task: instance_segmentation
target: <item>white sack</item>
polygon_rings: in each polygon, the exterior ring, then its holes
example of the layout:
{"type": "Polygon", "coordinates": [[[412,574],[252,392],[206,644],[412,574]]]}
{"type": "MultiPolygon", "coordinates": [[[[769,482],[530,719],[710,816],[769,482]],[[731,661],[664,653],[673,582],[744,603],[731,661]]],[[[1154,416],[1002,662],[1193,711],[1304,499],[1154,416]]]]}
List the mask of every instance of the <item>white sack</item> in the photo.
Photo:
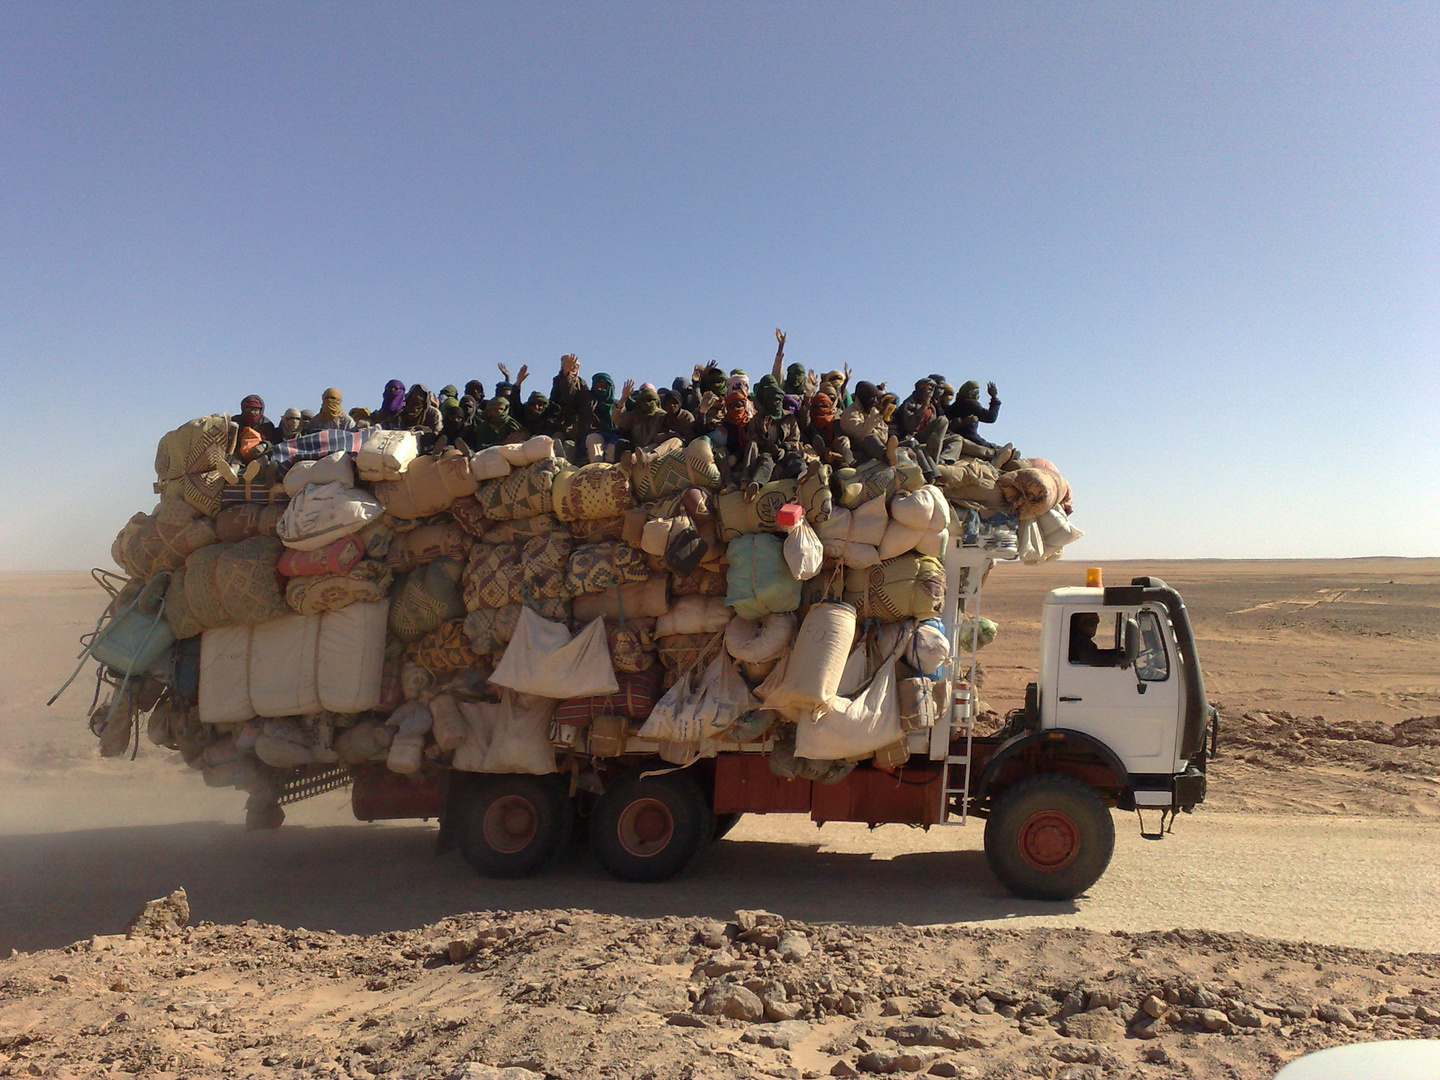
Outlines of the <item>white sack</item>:
{"type": "Polygon", "coordinates": [[[356,466],[360,479],[369,482],[396,480],[419,454],[418,438],[415,432],[407,430],[393,430],[373,427],[365,430],[356,459],[356,466]]]}
{"type": "Polygon", "coordinates": [[[554,699],[514,693],[503,691],[500,703],[457,703],[468,727],[466,738],[455,751],[453,767],[461,771],[542,775],[555,772],[555,756],[549,742],[549,727],[556,703],[554,699]]]}
{"type": "Polygon", "coordinates": [[[517,629],[491,679],[492,684],[511,688],[525,694],[561,699],[617,693],[619,689],[612,666],[603,619],[596,618],[572,639],[566,625],[546,620],[525,606],[521,611],[517,629]]]}
{"type": "Polygon", "coordinates": [[[868,686],[852,697],[836,696],[829,708],[812,721],[801,719],[797,728],[795,753],[797,757],[815,760],[834,760],[859,757],[871,754],[902,739],[905,733],[899,716],[896,671],[897,657],[893,654],[883,662],[868,686]]]}
{"type": "Polygon", "coordinates": [[[497,447],[512,467],[521,467],[554,456],[553,440],[550,436],[537,435],[521,443],[506,443],[497,447]]]}
{"type": "Polygon", "coordinates": [[[783,545],[783,554],[792,576],[801,581],[809,580],[817,575],[820,571],[824,555],[823,546],[817,534],[808,521],[802,518],[800,522],[791,529],[783,545]]]}
{"type": "Polygon", "coordinates": [[[512,468],[500,446],[492,446],[476,453],[472,458],[470,464],[472,477],[478,481],[494,479],[508,475],[512,468]]]}
{"type": "Polygon", "coordinates": [[[348,453],[339,451],[318,460],[305,460],[294,463],[286,473],[283,482],[286,493],[293,498],[307,486],[337,482],[348,488],[354,488],[356,480],[355,470],[348,453]]]}
{"type": "Polygon", "coordinates": [[[247,721],[256,715],[250,696],[249,677],[250,645],[250,625],[241,625],[203,631],[202,638],[199,683],[199,718],[202,723],[222,723],[247,721]]]}
{"type": "Polygon", "coordinates": [[[384,513],[384,508],[377,500],[357,489],[337,482],[309,485],[290,501],[277,526],[277,535],[287,547],[305,551],[321,548],[337,539],[355,532],[384,513]]]}
{"type": "Polygon", "coordinates": [[[727,652],[738,661],[749,663],[762,663],[777,659],[790,644],[796,629],[796,617],[794,613],[771,613],[759,620],[734,618],[726,625],[725,641],[727,652]]]}

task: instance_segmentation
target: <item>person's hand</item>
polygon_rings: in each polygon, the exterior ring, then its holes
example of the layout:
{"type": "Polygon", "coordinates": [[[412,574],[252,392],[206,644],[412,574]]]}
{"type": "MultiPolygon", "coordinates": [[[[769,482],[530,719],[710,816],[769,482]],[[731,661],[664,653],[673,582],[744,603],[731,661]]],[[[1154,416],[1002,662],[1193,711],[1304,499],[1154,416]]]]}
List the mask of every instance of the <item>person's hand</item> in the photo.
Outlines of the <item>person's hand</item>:
{"type": "Polygon", "coordinates": [[[501,363],[496,366],[502,374],[506,382],[512,382],[511,376],[508,368],[505,364],[501,363]]]}
{"type": "Polygon", "coordinates": [[[883,393],[886,389],[888,383],[883,381],[876,385],[876,390],[883,393]]]}
{"type": "Polygon", "coordinates": [[[515,380],[517,388],[525,381],[528,375],[528,365],[522,365],[515,380]]]}
{"type": "Polygon", "coordinates": [[[627,402],[634,389],[634,379],[627,379],[623,386],[621,396],[621,402],[627,402]]]}
{"type": "Polygon", "coordinates": [[[577,373],[579,368],[578,357],[574,354],[565,354],[561,359],[561,373],[565,375],[573,375],[577,373]]]}
{"type": "Polygon", "coordinates": [[[693,369],[692,376],[692,382],[699,382],[705,369],[702,365],[696,364],[693,369]]]}
{"type": "Polygon", "coordinates": [[[852,374],[850,365],[846,362],[843,366],[843,371],[844,381],[842,385],[848,385],[852,374]]]}
{"type": "Polygon", "coordinates": [[[699,403],[699,407],[702,414],[708,412],[718,400],[715,394],[711,391],[707,391],[702,394],[699,403]]]}
{"type": "Polygon", "coordinates": [[[779,346],[782,350],[786,341],[786,335],[784,331],[776,327],[775,334],[779,346]]]}
{"type": "Polygon", "coordinates": [[[987,383],[987,391],[990,397],[996,397],[998,393],[996,385],[993,381],[987,383]]]}
{"type": "Polygon", "coordinates": [[[805,382],[807,393],[812,395],[818,390],[819,384],[819,380],[817,374],[812,368],[807,371],[805,382]]]}

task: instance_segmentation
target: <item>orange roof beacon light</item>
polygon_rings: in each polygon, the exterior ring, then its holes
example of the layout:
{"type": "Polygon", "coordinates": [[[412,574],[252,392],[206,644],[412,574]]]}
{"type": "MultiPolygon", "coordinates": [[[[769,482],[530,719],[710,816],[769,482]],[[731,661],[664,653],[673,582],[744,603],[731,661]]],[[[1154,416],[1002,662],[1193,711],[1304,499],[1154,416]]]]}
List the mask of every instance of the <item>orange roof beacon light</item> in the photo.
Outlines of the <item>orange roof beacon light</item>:
{"type": "Polygon", "coordinates": [[[1089,567],[1086,571],[1086,587],[1091,588],[1103,588],[1102,568],[1097,567],[1089,567]]]}

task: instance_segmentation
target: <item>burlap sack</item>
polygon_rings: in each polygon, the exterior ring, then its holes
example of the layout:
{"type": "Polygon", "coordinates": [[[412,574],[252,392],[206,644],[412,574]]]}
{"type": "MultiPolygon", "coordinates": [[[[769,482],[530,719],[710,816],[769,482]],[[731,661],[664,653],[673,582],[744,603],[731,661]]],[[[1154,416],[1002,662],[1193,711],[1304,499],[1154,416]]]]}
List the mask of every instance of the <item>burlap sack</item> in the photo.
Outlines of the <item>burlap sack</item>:
{"type": "Polygon", "coordinates": [[[447,621],[464,617],[466,612],[460,590],[460,580],[465,566],[456,559],[440,558],[397,577],[391,592],[392,600],[389,615],[389,629],[394,636],[405,642],[417,640],[447,621]]]}
{"type": "Polygon", "coordinates": [[[476,493],[477,483],[471,474],[468,457],[457,450],[448,450],[438,457],[427,456],[416,458],[397,479],[375,482],[374,493],[391,517],[413,519],[429,516],[446,509],[457,499],[476,493]]]}
{"type": "Polygon", "coordinates": [[[261,623],[289,613],[277,569],[278,560],[284,548],[280,541],[273,537],[256,536],[232,545],[215,545],[223,549],[215,562],[214,577],[215,586],[227,617],[225,625],[261,623]]]}
{"type": "Polygon", "coordinates": [[[407,572],[417,566],[441,557],[463,560],[467,558],[473,540],[456,521],[438,523],[422,525],[394,537],[388,548],[385,558],[386,565],[395,573],[407,572]]]}
{"type": "Polygon", "coordinates": [[[426,669],[438,678],[455,672],[473,668],[481,663],[481,656],[475,652],[465,632],[465,618],[447,621],[408,647],[404,655],[405,662],[415,664],[426,669]]]}
{"type": "Polygon", "coordinates": [[[242,503],[223,508],[216,516],[214,526],[216,536],[222,542],[235,543],[253,536],[277,536],[277,527],[285,508],[284,504],[242,503]]]}
{"type": "Polygon", "coordinates": [[[513,604],[498,608],[482,608],[471,611],[464,620],[464,630],[473,650],[479,654],[488,654],[502,649],[514,634],[518,624],[521,606],[529,606],[546,619],[567,622],[571,621],[572,611],[568,601],[553,599],[532,601],[529,605],[513,604]]]}
{"type": "Polygon", "coordinates": [[[696,487],[718,491],[720,487],[720,473],[714,459],[714,449],[708,438],[699,438],[685,446],[664,453],[655,461],[633,471],[631,478],[635,499],[640,502],[656,500],[690,487],[696,487]]]}
{"type": "Polygon", "coordinates": [[[165,497],[181,499],[207,515],[214,516],[220,509],[220,490],[236,478],[226,459],[235,451],[239,428],[227,415],[217,414],[191,420],[162,437],[157,447],[155,467],[159,489],[165,497]]]}
{"type": "Polygon", "coordinates": [[[851,569],[846,572],[844,599],[855,606],[860,618],[875,618],[884,623],[910,617],[925,619],[936,617],[941,611],[946,582],[944,568],[938,559],[911,552],[868,569],[851,569]]]}
{"type": "Polygon", "coordinates": [[[475,496],[486,517],[496,521],[515,520],[552,512],[551,493],[555,476],[566,464],[559,459],[547,458],[514,470],[509,475],[480,484],[475,496]]]}
{"type": "Polygon", "coordinates": [[[621,541],[609,541],[604,543],[581,545],[575,548],[569,558],[565,572],[564,595],[572,597],[599,592],[648,579],[650,575],[643,553],[621,541]]]}

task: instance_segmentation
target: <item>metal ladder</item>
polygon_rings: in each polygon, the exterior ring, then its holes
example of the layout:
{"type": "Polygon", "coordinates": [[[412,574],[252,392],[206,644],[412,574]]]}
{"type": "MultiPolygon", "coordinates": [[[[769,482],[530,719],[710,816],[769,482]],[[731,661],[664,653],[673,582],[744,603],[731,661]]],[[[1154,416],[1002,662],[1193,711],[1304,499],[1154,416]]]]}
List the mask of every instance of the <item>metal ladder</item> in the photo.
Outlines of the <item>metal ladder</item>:
{"type": "Polygon", "coordinates": [[[950,629],[950,660],[951,702],[947,724],[936,726],[943,729],[944,746],[931,748],[943,751],[943,777],[939,818],[940,824],[963,825],[967,822],[973,752],[973,729],[977,697],[975,679],[979,641],[978,622],[981,590],[986,572],[996,559],[996,553],[976,548],[962,548],[956,553],[958,557],[947,561],[947,574],[959,569],[964,569],[964,584],[957,588],[955,619],[950,629]],[[957,720],[963,722],[965,749],[963,754],[951,753],[950,744],[957,720]],[[971,646],[962,652],[960,645],[961,624],[967,617],[972,621],[971,646]],[[959,797],[959,819],[951,817],[949,807],[951,796],[959,797]],[[968,688],[962,699],[956,688],[962,673],[968,688]],[[955,782],[958,770],[960,783],[955,782]]]}

